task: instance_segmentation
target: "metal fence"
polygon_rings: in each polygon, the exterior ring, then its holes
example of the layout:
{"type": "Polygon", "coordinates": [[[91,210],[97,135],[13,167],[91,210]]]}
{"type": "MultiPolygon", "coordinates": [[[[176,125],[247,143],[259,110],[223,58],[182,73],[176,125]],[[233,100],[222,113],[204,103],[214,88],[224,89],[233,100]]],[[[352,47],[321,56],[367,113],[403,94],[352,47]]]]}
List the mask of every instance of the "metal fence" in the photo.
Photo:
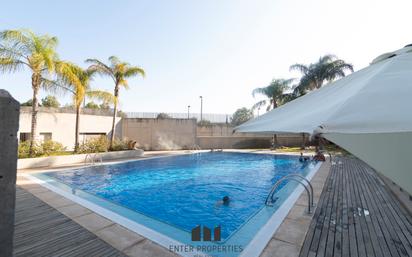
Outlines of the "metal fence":
{"type": "MultiPolygon", "coordinates": [[[[231,114],[221,114],[203,113],[202,115],[202,119],[205,120],[209,121],[213,123],[230,123],[232,116],[231,114]]],[[[161,113],[159,112],[126,112],[126,117],[129,118],[157,118],[157,116],[161,113]]],[[[162,114],[166,114],[172,118],[181,119],[196,118],[199,122],[200,120],[200,113],[190,113],[188,118],[188,113],[168,113],[162,112],[162,114]]]]}

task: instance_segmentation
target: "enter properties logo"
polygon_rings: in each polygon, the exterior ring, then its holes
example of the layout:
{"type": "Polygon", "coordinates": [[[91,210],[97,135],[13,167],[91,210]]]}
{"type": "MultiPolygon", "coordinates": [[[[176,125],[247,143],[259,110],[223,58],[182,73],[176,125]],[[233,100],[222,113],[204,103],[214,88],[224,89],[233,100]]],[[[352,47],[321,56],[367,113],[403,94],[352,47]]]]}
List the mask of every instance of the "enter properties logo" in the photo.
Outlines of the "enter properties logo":
{"type": "MultiPolygon", "coordinates": [[[[191,233],[192,241],[201,241],[201,226],[199,225],[192,229],[191,233]]],[[[211,229],[206,226],[203,226],[203,241],[212,241],[211,234],[211,229]]],[[[213,241],[221,241],[221,226],[218,226],[214,228],[213,233],[214,236],[213,241]]]]}
{"type": "Polygon", "coordinates": [[[243,251],[243,245],[223,244],[214,244],[213,242],[221,242],[221,225],[214,227],[213,231],[209,227],[205,226],[198,225],[191,230],[191,242],[197,242],[195,245],[188,244],[178,245],[169,245],[169,250],[176,253],[183,253],[196,252],[195,256],[199,257],[214,256],[219,253],[224,253],[235,252],[239,253],[243,251]],[[199,243],[198,242],[205,242],[205,244],[199,243]]]}

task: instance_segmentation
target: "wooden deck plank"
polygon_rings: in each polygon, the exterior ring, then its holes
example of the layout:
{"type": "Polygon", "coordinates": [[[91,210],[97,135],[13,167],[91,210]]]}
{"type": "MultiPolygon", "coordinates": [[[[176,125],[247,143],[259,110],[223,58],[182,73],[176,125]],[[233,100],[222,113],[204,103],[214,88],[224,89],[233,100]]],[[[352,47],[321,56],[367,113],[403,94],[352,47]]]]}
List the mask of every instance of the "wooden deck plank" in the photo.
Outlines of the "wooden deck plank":
{"type": "Polygon", "coordinates": [[[355,171],[354,167],[350,167],[352,168],[348,170],[354,174],[351,175],[358,179],[353,179],[356,190],[357,196],[359,201],[358,203],[356,215],[360,216],[360,220],[367,256],[372,256],[370,257],[378,256],[380,252],[380,247],[377,243],[377,237],[374,230],[372,222],[368,214],[369,210],[367,201],[365,199],[365,188],[363,187],[364,183],[355,171]]]}
{"type": "MultiPolygon", "coordinates": [[[[391,254],[387,245],[387,243],[384,236],[382,232],[381,226],[385,226],[382,220],[379,215],[369,215],[370,218],[373,225],[373,230],[376,235],[373,241],[374,243],[376,239],[376,244],[374,244],[374,249],[377,256],[391,256],[391,254]]],[[[375,202],[373,197],[371,197],[372,193],[369,189],[367,185],[366,187],[363,188],[366,192],[364,196],[365,198],[365,205],[368,211],[374,213],[379,213],[379,206],[377,206],[375,202]]]]}
{"type": "Polygon", "coordinates": [[[17,187],[16,192],[16,207],[15,224],[14,247],[14,257],[27,256],[33,257],[42,256],[120,256],[124,255],[72,220],[48,205],[25,190],[21,188],[17,187]]]}
{"type": "MultiPolygon", "coordinates": [[[[397,249],[400,256],[411,256],[411,251],[406,250],[410,247],[410,243],[403,232],[405,225],[400,219],[399,214],[393,210],[393,206],[392,202],[395,201],[397,202],[396,199],[391,198],[389,193],[386,191],[382,191],[382,187],[379,187],[379,183],[376,177],[366,176],[366,177],[370,183],[368,184],[372,187],[376,189],[375,193],[378,198],[383,205],[382,212],[387,218],[388,223],[387,223],[390,227],[390,231],[392,235],[392,241],[397,249]]],[[[361,176],[365,176],[365,172],[361,172],[361,176]]],[[[410,238],[410,233],[407,233],[409,236],[410,238]]]]}
{"type": "Polygon", "coordinates": [[[342,256],[357,257],[370,256],[383,257],[412,256],[412,217],[389,191],[373,169],[361,161],[354,158],[340,157],[334,159],[336,163],[332,166],[314,216],[311,223],[300,253],[300,257],[313,256],[342,256]]]}
{"type": "Polygon", "coordinates": [[[342,180],[340,177],[341,176],[341,172],[337,172],[336,183],[336,189],[332,203],[332,207],[331,211],[329,228],[327,238],[326,248],[325,252],[325,256],[335,256],[339,257],[340,255],[340,250],[336,252],[335,253],[335,248],[337,241],[341,239],[341,234],[338,228],[339,224],[338,225],[339,206],[340,200],[342,196],[341,189],[340,191],[342,180]]]}
{"type": "MultiPolygon", "coordinates": [[[[332,179],[330,179],[331,173],[329,173],[324,186],[318,202],[319,203],[315,203],[321,208],[316,208],[314,215],[314,217],[317,217],[317,221],[310,224],[309,231],[313,231],[317,229],[320,234],[320,230],[318,228],[322,228],[321,224],[323,223],[322,214],[324,210],[325,209],[321,206],[324,206],[324,202],[328,201],[331,189],[332,189],[332,184],[331,186],[332,179]]],[[[318,243],[316,242],[315,235],[317,233],[312,233],[307,235],[306,239],[308,243],[306,243],[303,247],[307,248],[306,249],[306,250],[302,252],[308,252],[311,254],[315,254],[312,256],[315,256],[317,249],[318,243]],[[311,249],[312,245],[316,246],[316,249],[311,249]]]]}
{"type": "Polygon", "coordinates": [[[343,185],[342,189],[343,193],[342,208],[342,216],[341,220],[342,224],[342,256],[347,257],[345,256],[350,256],[350,227],[348,215],[348,207],[349,197],[347,191],[348,190],[343,190],[348,187],[348,181],[347,174],[346,172],[342,172],[342,178],[343,180],[342,185],[343,185]]]}
{"type": "Polygon", "coordinates": [[[334,199],[336,191],[337,190],[333,190],[337,187],[338,178],[337,180],[337,174],[336,172],[332,178],[332,185],[330,189],[331,190],[329,198],[329,200],[326,204],[324,212],[325,218],[324,216],[323,222],[320,227],[320,235],[315,238],[319,240],[319,244],[316,256],[321,257],[325,256],[326,247],[327,245],[327,241],[329,233],[328,233],[331,222],[331,218],[332,210],[334,203],[334,199]]]}

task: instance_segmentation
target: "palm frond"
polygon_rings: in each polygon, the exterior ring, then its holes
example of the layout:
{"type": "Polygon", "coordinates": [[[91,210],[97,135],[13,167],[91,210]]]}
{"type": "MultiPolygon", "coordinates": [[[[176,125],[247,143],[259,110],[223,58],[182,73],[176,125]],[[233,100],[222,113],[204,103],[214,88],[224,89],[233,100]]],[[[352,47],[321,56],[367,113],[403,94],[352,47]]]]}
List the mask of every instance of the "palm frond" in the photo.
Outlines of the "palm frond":
{"type": "Polygon", "coordinates": [[[33,37],[34,33],[29,30],[25,29],[21,29],[19,30],[5,30],[0,32],[0,40],[9,42],[14,44],[29,45],[30,43],[30,38],[33,37]]]}
{"type": "Polygon", "coordinates": [[[4,58],[0,57],[0,72],[5,72],[3,73],[9,72],[13,72],[21,70],[24,66],[26,64],[18,59],[7,57],[4,58]]]}
{"type": "Polygon", "coordinates": [[[112,69],[108,66],[99,60],[97,59],[87,59],[85,62],[89,64],[88,70],[95,72],[101,75],[104,75],[109,76],[115,81],[114,73],[112,69]]]}
{"type": "Polygon", "coordinates": [[[25,63],[35,73],[41,73],[47,70],[50,72],[54,71],[55,62],[59,59],[55,50],[58,42],[57,38],[46,35],[37,35],[30,30],[22,29],[20,30],[6,30],[0,32],[0,39],[2,43],[0,47],[0,57],[18,59],[20,63],[25,63]]]}
{"type": "Polygon", "coordinates": [[[117,56],[110,56],[108,59],[111,64],[112,68],[113,68],[122,62],[120,60],[117,56]]]}
{"type": "Polygon", "coordinates": [[[307,74],[309,71],[309,67],[305,65],[301,64],[293,64],[295,65],[291,65],[289,69],[291,71],[298,71],[302,73],[303,74],[307,74]]]}
{"type": "Polygon", "coordinates": [[[26,60],[26,59],[22,52],[15,48],[8,46],[7,46],[4,44],[0,44],[0,56],[3,57],[8,57],[18,59],[22,60],[20,61],[26,60]]]}
{"type": "Polygon", "coordinates": [[[127,78],[140,75],[140,76],[145,77],[145,72],[142,68],[138,67],[128,67],[126,71],[124,73],[124,77],[127,78]]]}
{"type": "Polygon", "coordinates": [[[251,109],[253,111],[262,107],[263,105],[264,107],[267,103],[267,102],[266,100],[262,100],[258,102],[253,105],[251,109]]]}
{"type": "Polygon", "coordinates": [[[64,95],[68,92],[70,93],[74,93],[73,89],[70,88],[65,85],[64,81],[58,80],[60,79],[53,80],[46,78],[42,77],[41,80],[41,87],[45,90],[52,93],[54,95],[64,95]]]}
{"type": "Polygon", "coordinates": [[[321,87],[325,81],[332,81],[338,78],[346,76],[346,71],[353,71],[353,66],[338,58],[334,55],[329,54],[320,57],[316,63],[312,63],[308,65],[296,64],[291,66],[291,69],[300,70],[303,75],[300,80],[299,86],[295,88],[295,93],[303,94],[311,90],[321,87]]]}
{"type": "Polygon", "coordinates": [[[265,88],[257,88],[252,91],[252,96],[254,97],[258,94],[264,95],[267,96],[267,87],[263,87],[265,88]]]}
{"type": "Polygon", "coordinates": [[[115,96],[111,93],[107,91],[101,90],[91,90],[86,92],[87,97],[94,99],[96,99],[102,101],[107,104],[113,104],[117,102],[117,100],[115,96]]]}

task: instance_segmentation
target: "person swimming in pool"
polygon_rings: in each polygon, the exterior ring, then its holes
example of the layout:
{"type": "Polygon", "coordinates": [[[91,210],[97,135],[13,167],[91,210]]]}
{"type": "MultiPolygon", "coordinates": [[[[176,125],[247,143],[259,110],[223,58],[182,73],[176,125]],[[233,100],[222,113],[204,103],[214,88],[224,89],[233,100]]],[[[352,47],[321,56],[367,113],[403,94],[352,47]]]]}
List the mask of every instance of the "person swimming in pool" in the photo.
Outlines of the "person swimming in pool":
{"type": "Polygon", "coordinates": [[[299,161],[301,162],[305,162],[309,160],[309,157],[305,156],[304,157],[302,151],[300,154],[299,161]]]}
{"type": "Polygon", "coordinates": [[[221,199],[223,200],[218,201],[216,204],[216,206],[225,205],[223,206],[228,206],[230,202],[230,200],[229,196],[225,196],[221,199]]]}

